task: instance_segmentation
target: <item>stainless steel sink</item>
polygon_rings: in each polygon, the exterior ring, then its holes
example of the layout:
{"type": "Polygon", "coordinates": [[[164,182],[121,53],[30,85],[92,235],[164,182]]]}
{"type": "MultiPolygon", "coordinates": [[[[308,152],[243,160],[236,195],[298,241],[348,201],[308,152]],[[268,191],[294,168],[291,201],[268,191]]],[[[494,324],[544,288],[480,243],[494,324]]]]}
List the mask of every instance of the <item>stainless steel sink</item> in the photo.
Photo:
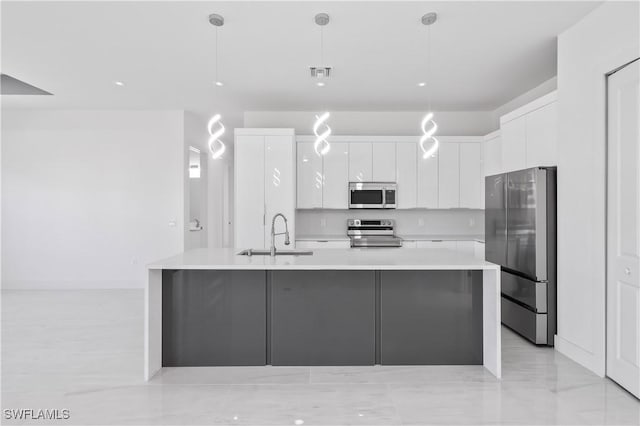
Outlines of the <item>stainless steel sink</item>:
{"type": "MultiPolygon", "coordinates": [[[[294,256],[303,255],[313,255],[313,251],[299,250],[276,250],[276,256],[285,255],[290,255],[294,256]]],[[[256,249],[246,249],[238,253],[238,255],[253,256],[253,255],[266,256],[270,256],[270,250],[256,249]]]]}

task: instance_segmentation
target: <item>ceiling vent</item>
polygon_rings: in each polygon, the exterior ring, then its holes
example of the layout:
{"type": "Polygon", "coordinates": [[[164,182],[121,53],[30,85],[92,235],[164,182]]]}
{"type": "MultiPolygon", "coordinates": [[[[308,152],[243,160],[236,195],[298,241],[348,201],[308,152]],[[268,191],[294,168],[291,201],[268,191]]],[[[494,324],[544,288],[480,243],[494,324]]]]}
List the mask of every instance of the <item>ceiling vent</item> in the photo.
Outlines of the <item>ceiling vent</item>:
{"type": "Polygon", "coordinates": [[[310,67],[311,77],[316,78],[329,78],[331,73],[332,68],[330,67],[310,67]]]}

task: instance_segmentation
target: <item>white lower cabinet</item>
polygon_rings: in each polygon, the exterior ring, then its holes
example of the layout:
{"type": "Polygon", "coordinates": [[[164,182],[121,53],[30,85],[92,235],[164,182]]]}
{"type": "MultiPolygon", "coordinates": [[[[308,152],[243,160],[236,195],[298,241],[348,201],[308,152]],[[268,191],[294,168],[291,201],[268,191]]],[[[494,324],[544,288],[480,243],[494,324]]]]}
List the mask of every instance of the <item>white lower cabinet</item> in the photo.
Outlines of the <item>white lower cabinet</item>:
{"type": "Polygon", "coordinates": [[[296,249],[313,249],[346,248],[350,248],[350,240],[296,240],[296,249]]]}

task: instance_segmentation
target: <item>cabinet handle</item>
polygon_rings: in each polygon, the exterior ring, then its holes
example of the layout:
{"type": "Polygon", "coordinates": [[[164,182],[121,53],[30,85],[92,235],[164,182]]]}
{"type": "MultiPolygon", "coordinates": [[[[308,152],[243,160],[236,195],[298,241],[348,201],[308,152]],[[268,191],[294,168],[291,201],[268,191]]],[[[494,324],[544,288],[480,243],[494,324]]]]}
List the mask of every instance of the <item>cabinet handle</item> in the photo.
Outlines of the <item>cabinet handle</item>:
{"type": "Polygon", "coordinates": [[[631,269],[628,267],[627,266],[624,270],[624,272],[626,275],[630,275],[631,273],[631,269]]]}

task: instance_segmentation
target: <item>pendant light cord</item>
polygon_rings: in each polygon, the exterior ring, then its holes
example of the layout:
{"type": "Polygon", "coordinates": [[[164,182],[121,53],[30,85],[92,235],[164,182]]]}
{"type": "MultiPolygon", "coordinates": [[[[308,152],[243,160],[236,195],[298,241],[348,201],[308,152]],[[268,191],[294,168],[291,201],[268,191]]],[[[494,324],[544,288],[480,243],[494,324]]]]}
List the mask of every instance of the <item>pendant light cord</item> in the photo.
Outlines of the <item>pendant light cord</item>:
{"type": "Polygon", "coordinates": [[[218,77],[218,27],[216,27],[215,32],[215,76],[216,84],[220,81],[218,77]]]}
{"type": "Polygon", "coordinates": [[[428,97],[427,102],[429,111],[432,112],[432,101],[431,103],[432,93],[433,93],[430,85],[431,83],[431,33],[430,35],[431,29],[431,24],[427,28],[427,68],[426,72],[427,96],[428,97]]]}

